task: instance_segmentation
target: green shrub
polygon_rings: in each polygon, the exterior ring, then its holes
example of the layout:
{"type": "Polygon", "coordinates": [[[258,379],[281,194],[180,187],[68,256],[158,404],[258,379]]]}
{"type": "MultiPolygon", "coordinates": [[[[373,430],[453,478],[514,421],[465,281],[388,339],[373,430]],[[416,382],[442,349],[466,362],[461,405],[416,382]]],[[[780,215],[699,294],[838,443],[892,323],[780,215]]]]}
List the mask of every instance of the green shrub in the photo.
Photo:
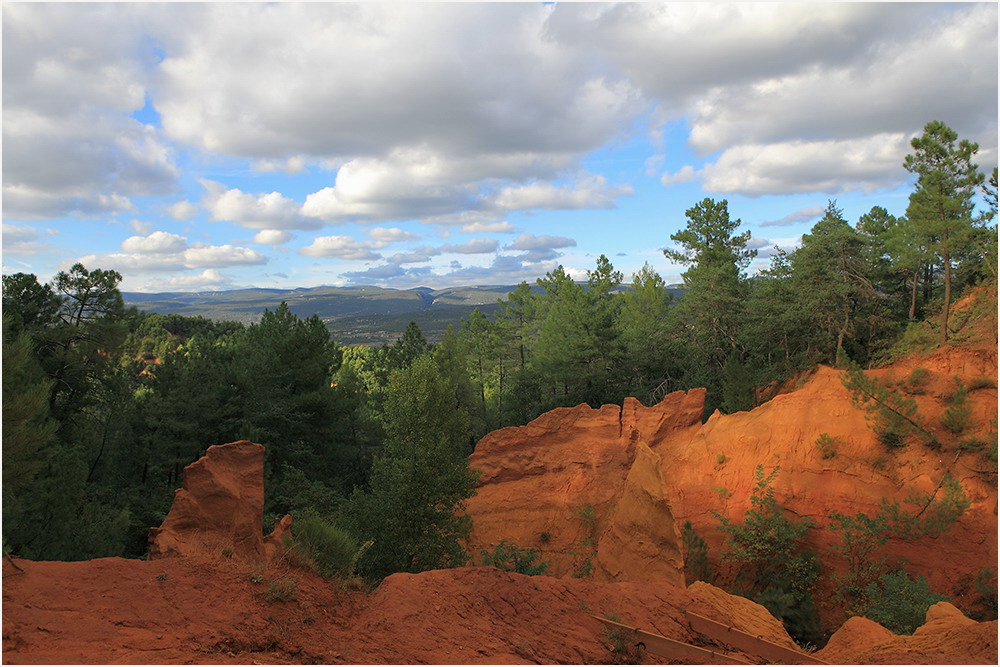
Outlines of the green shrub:
{"type": "Polygon", "coordinates": [[[911,435],[918,436],[931,448],[936,449],[940,447],[934,435],[924,426],[915,401],[911,397],[906,397],[867,376],[857,364],[852,363],[844,373],[842,380],[843,384],[851,393],[852,401],[857,407],[866,411],[869,423],[881,442],[890,447],[906,446],[906,438],[911,435]]]}
{"type": "Polygon", "coordinates": [[[711,490],[718,495],[720,499],[725,500],[731,497],[732,493],[727,487],[723,486],[712,486],[711,490]]]}
{"type": "Polygon", "coordinates": [[[885,353],[885,361],[891,361],[918,353],[931,351],[937,346],[939,335],[930,323],[914,321],[909,323],[899,340],[885,353]]]}
{"type": "MultiPolygon", "coordinates": [[[[640,658],[638,644],[634,636],[628,636],[635,633],[622,628],[605,626],[604,631],[606,639],[611,643],[613,658],[610,664],[639,664],[640,658]]],[[[605,618],[616,623],[621,623],[620,615],[615,611],[605,613],[605,618]]]]}
{"type": "Polygon", "coordinates": [[[484,549],[481,553],[484,565],[494,567],[506,571],[529,575],[542,575],[547,568],[548,562],[537,562],[539,558],[539,552],[533,548],[520,548],[514,543],[503,539],[491,552],[484,549]]]}
{"type": "Polygon", "coordinates": [[[890,537],[898,539],[914,539],[925,536],[937,537],[949,531],[957,520],[969,507],[971,502],[966,495],[962,486],[950,473],[945,473],[938,488],[932,493],[921,492],[913,489],[903,502],[917,509],[910,511],[903,510],[898,501],[890,502],[883,498],[880,502],[876,518],[883,524],[890,537]],[[941,499],[937,498],[941,491],[941,499]]]}
{"type": "Polygon", "coordinates": [[[279,601],[291,600],[295,599],[298,591],[298,586],[296,581],[289,577],[283,577],[270,582],[267,588],[262,594],[265,600],[270,602],[279,601]]]}
{"type": "Polygon", "coordinates": [[[912,370],[905,383],[905,390],[911,394],[925,394],[924,388],[930,376],[929,370],[925,368],[919,367],[912,370]]]}
{"type": "Polygon", "coordinates": [[[807,517],[798,522],[793,522],[784,516],[782,509],[775,499],[772,483],[781,468],[777,466],[766,476],[762,464],[755,468],[756,485],[750,499],[752,508],[746,512],[742,524],[733,524],[730,519],[713,512],[720,521],[719,529],[728,534],[723,559],[739,565],[739,573],[732,592],[746,596],[767,607],[770,612],[782,620],[788,633],[799,643],[815,643],[820,640],[818,617],[811,598],[811,589],[819,573],[820,565],[814,554],[803,548],[802,541],[807,531],[814,525],[814,521],[807,517]]]}
{"type": "Polygon", "coordinates": [[[831,437],[828,433],[822,433],[818,438],[816,442],[821,454],[821,459],[827,459],[834,458],[837,454],[837,446],[838,442],[836,438],[831,437]]]}
{"type": "Polygon", "coordinates": [[[889,538],[885,517],[878,513],[873,519],[863,512],[850,517],[833,511],[829,528],[842,534],[842,542],[833,546],[834,550],[847,560],[847,571],[841,575],[834,575],[838,599],[845,604],[852,615],[859,615],[868,606],[867,589],[870,584],[876,582],[885,569],[885,556],[879,552],[889,538]]]}
{"type": "Polygon", "coordinates": [[[980,618],[976,619],[982,621],[996,620],[998,616],[998,597],[997,574],[992,568],[987,567],[982,569],[977,575],[973,585],[979,597],[978,603],[982,607],[982,611],[977,614],[980,618]]]}
{"type": "Polygon", "coordinates": [[[996,381],[989,377],[985,376],[978,376],[971,379],[968,386],[968,391],[974,391],[979,389],[992,388],[998,387],[996,381]]]}
{"type": "Polygon", "coordinates": [[[988,446],[988,442],[982,439],[975,437],[967,437],[958,443],[956,449],[963,452],[977,452],[986,450],[988,446]]]}
{"type": "Polygon", "coordinates": [[[329,578],[346,578],[353,575],[352,564],[359,549],[357,544],[346,532],[326,521],[315,512],[306,510],[293,520],[292,527],[292,550],[306,559],[321,576],[329,578]]]}
{"type": "Polygon", "coordinates": [[[881,575],[879,581],[869,584],[866,591],[869,604],[864,613],[866,617],[879,623],[896,634],[911,634],[925,622],[926,612],[931,605],[949,599],[931,591],[928,587],[925,578],[921,576],[912,581],[902,569],[881,575]]]}
{"type": "Polygon", "coordinates": [[[574,508],[574,513],[582,519],[586,536],[580,543],[581,551],[569,551],[574,557],[574,569],[571,576],[575,578],[585,578],[590,576],[593,570],[593,559],[596,555],[595,545],[597,537],[597,520],[596,512],[592,504],[588,503],[574,508]]]}
{"type": "Polygon", "coordinates": [[[706,542],[696,533],[690,521],[686,521],[683,526],[681,535],[684,552],[685,583],[689,585],[695,581],[701,581],[710,582],[711,577],[708,559],[708,547],[706,542]]]}
{"type": "Polygon", "coordinates": [[[951,404],[944,412],[941,418],[941,424],[948,430],[955,434],[959,434],[965,431],[969,426],[971,422],[971,409],[966,400],[968,391],[960,379],[961,378],[955,377],[956,388],[951,397],[951,404]]]}

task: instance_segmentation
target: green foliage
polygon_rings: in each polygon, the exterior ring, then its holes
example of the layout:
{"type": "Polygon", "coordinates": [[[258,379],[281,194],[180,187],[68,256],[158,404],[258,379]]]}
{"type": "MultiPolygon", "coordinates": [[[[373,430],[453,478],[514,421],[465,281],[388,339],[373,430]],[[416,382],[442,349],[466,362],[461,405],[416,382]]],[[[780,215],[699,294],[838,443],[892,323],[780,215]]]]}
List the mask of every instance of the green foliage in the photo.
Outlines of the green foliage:
{"type": "Polygon", "coordinates": [[[261,595],[265,601],[270,602],[288,601],[296,599],[298,592],[298,582],[294,579],[290,577],[282,577],[269,582],[266,588],[261,595]]]}
{"type": "Polygon", "coordinates": [[[816,443],[821,455],[821,459],[830,459],[836,457],[837,453],[838,440],[827,433],[822,433],[817,439],[816,443]]]}
{"type": "Polygon", "coordinates": [[[520,548],[514,543],[507,540],[502,540],[492,551],[482,550],[481,554],[483,561],[483,565],[493,567],[510,572],[514,572],[531,576],[543,574],[547,568],[547,562],[538,562],[540,555],[535,548],[520,548]]]}
{"type": "Polygon", "coordinates": [[[346,579],[354,575],[351,569],[353,558],[358,550],[358,545],[348,533],[325,520],[314,511],[305,511],[294,517],[292,525],[292,549],[308,560],[318,574],[324,577],[346,579]]]}
{"type": "Polygon", "coordinates": [[[950,473],[946,473],[933,493],[929,493],[912,490],[903,502],[918,509],[914,512],[908,512],[902,509],[899,502],[888,502],[885,498],[880,502],[878,516],[892,536],[902,539],[913,539],[923,536],[938,536],[950,530],[956,520],[970,507],[971,503],[962,486],[950,473]]]}
{"type": "MultiPolygon", "coordinates": [[[[630,636],[630,631],[617,627],[604,626],[604,638],[611,644],[612,658],[609,664],[639,664],[641,658],[637,642],[630,636]]],[[[605,619],[621,624],[620,614],[616,611],[609,611],[604,614],[605,619]]]]}
{"type": "Polygon", "coordinates": [[[898,502],[882,499],[874,518],[864,513],[848,516],[835,512],[831,514],[830,529],[842,533],[842,542],[833,548],[847,561],[847,573],[835,577],[840,600],[846,604],[850,613],[865,616],[865,611],[873,603],[872,592],[880,589],[879,578],[886,574],[886,559],[881,550],[889,539],[910,540],[925,536],[937,537],[949,531],[957,519],[971,505],[962,487],[954,478],[946,474],[933,494],[911,492],[904,502],[915,509],[905,511],[898,502]]]}
{"type": "Polygon", "coordinates": [[[956,450],[964,452],[978,452],[986,450],[990,444],[986,440],[975,437],[968,437],[959,442],[956,446],[956,450]]]}
{"type": "Polygon", "coordinates": [[[586,578],[591,575],[593,568],[593,559],[596,555],[597,521],[596,512],[592,504],[587,503],[574,508],[574,513],[582,520],[586,537],[581,541],[580,546],[581,551],[569,551],[574,557],[574,567],[571,577],[576,578],[586,578]]]}
{"type": "Polygon", "coordinates": [[[943,413],[941,419],[941,423],[946,429],[955,434],[960,434],[966,430],[971,424],[971,408],[967,402],[968,389],[965,387],[960,378],[956,376],[955,379],[956,387],[954,392],[951,397],[951,404],[943,413]]]}
{"type": "Polygon", "coordinates": [[[819,626],[811,598],[811,588],[819,572],[819,564],[814,554],[803,548],[801,543],[806,533],[815,523],[807,517],[796,523],[786,518],[774,497],[773,482],[781,468],[777,466],[767,475],[762,464],[755,468],[756,483],[750,499],[751,507],[746,513],[742,523],[736,525],[728,518],[712,512],[720,521],[719,529],[727,533],[726,548],[722,556],[724,560],[739,564],[740,570],[736,583],[737,590],[767,607],[769,611],[784,622],[791,636],[801,642],[815,642],[818,638],[819,626]]]}
{"type": "Polygon", "coordinates": [[[454,388],[446,383],[433,359],[428,356],[416,358],[409,368],[394,371],[390,376],[384,414],[386,438],[382,452],[373,463],[368,490],[356,490],[349,499],[345,513],[350,521],[352,534],[362,540],[372,540],[374,544],[359,560],[359,572],[368,578],[377,580],[396,572],[418,572],[431,569],[464,565],[468,558],[461,543],[470,532],[470,517],[459,513],[466,499],[473,495],[478,474],[469,470],[465,455],[468,414],[457,406],[454,388]]]}
{"type": "Polygon", "coordinates": [[[688,586],[695,581],[704,581],[710,583],[712,578],[708,560],[708,545],[695,531],[690,521],[686,521],[683,526],[681,534],[684,557],[685,582],[688,586]]]}
{"type": "Polygon", "coordinates": [[[852,400],[856,406],[866,411],[867,419],[881,442],[891,447],[905,446],[907,438],[913,435],[921,437],[925,444],[935,449],[940,446],[933,434],[921,424],[921,418],[914,400],[884,386],[866,375],[860,367],[852,362],[844,372],[842,379],[844,386],[851,392],[852,400]]]}
{"type": "Polygon", "coordinates": [[[974,589],[979,596],[978,603],[983,610],[975,615],[980,617],[975,620],[983,621],[996,620],[998,616],[998,591],[997,572],[992,568],[987,567],[978,572],[973,583],[974,589]]]}
{"type": "Polygon", "coordinates": [[[986,376],[976,376],[969,381],[968,391],[970,392],[981,389],[997,388],[997,384],[994,379],[986,376]]]}
{"type": "Polygon", "coordinates": [[[842,533],[842,541],[832,548],[848,561],[846,574],[835,576],[838,596],[848,607],[850,613],[855,615],[860,614],[869,602],[867,595],[868,586],[876,581],[885,569],[885,557],[880,554],[880,550],[890,537],[885,516],[879,513],[873,519],[863,512],[850,517],[834,511],[831,515],[830,529],[842,533]]]}
{"type": "Polygon", "coordinates": [[[906,381],[906,390],[911,394],[923,394],[925,386],[930,376],[930,372],[926,368],[918,367],[911,372],[906,381]]]}
{"type": "Polygon", "coordinates": [[[863,613],[866,617],[879,623],[896,634],[911,634],[924,623],[928,608],[935,603],[948,600],[948,598],[934,593],[928,588],[925,577],[920,576],[912,580],[902,569],[881,575],[877,582],[870,583],[866,589],[866,598],[869,602],[863,613]]]}
{"type": "MultiPolygon", "coordinates": [[[[15,544],[7,533],[14,527],[21,528],[21,520],[38,474],[49,457],[48,448],[52,442],[58,425],[49,418],[49,398],[52,382],[44,374],[32,353],[32,341],[25,332],[8,341],[9,331],[5,326],[3,345],[3,484],[4,544],[15,544]]],[[[6,325],[8,315],[5,311],[4,320],[6,325]]]]}

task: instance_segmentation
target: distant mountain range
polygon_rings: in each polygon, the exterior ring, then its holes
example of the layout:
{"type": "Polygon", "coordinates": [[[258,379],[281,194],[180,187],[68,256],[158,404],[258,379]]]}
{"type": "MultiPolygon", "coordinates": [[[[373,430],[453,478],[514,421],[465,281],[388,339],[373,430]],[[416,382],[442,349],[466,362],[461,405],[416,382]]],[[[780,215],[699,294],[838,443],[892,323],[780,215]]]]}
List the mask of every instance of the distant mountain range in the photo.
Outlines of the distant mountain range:
{"type": "MultiPolygon", "coordinates": [[[[368,286],[340,287],[321,286],[312,288],[280,289],[251,288],[223,291],[188,293],[173,292],[157,293],[122,292],[125,303],[147,312],[205,317],[217,321],[234,321],[249,324],[259,321],[265,309],[275,310],[283,300],[295,314],[304,318],[316,314],[324,321],[337,342],[344,345],[363,344],[376,346],[394,342],[403,332],[410,321],[415,321],[429,341],[439,341],[449,325],[460,326],[460,322],[478,308],[486,315],[492,315],[498,308],[497,300],[506,298],[517,286],[466,286],[436,290],[424,287],[403,290],[368,286]]],[[[682,292],[675,286],[670,286],[672,292],[682,292]]]]}

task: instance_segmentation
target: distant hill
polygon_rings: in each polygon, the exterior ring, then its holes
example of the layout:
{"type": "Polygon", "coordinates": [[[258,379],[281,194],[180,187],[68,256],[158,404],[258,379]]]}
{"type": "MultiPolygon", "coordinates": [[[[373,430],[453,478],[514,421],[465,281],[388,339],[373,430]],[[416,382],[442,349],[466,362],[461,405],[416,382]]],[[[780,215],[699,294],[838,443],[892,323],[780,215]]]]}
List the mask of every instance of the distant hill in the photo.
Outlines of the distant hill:
{"type": "MultiPolygon", "coordinates": [[[[416,322],[427,339],[435,342],[440,340],[449,325],[459,326],[462,319],[467,317],[478,307],[486,316],[495,313],[500,299],[505,299],[517,286],[465,286],[436,290],[424,287],[403,290],[370,286],[337,287],[325,286],[311,288],[279,289],[256,288],[194,293],[169,292],[157,293],[122,292],[125,303],[147,312],[205,317],[217,321],[234,321],[249,324],[259,321],[265,309],[275,310],[283,300],[295,314],[304,318],[316,314],[324,321],[337,342],[344,345],[363,344],[376,346],[394,342],[403,332],[410,321],[416,322]]],[[[671,291],[677,293],[682,292],[673,285],[671,291]]]]}

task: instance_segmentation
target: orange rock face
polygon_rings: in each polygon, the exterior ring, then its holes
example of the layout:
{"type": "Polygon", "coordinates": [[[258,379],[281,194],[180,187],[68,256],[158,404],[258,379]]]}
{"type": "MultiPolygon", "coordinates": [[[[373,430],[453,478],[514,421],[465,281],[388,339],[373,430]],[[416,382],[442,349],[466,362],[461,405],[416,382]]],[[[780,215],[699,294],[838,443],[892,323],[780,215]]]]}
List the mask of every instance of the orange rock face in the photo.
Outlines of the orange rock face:
{"type": "Polygon", "coordinates": [[[678,392],[665,397],[659,409],[648,409],[632,398],[620,408],[609,404],[596,411],[585,405],[554,410],[521,427],[505,428],[483,437],[470,459],[470,467],[482,472],[477,495],[468,501],[468,512],[473,516],[472,553],[494,546],[506,538],[521,546],[539,548],[552,576],[587,575],[602,581],[665,579],[682,585],[683,580],[677,527],[668,491],[674,484],[670,467],[653,447],[667,435],[699,424],[704,401],[703,388],[686,393],[678,392]]]}
{"type": "Polygon", "coordinates": [[[705,582],[697,581],[688,586],[689,592],[707,602],[717,613],[718,620],[723,623],[742,632],[793,650],[800,650],[784,629],[782,623],[769,613],[765,607],[746,598],[734,595],[705,582]]]}
{"type": "Polygon", "coordinates": [[[263,561],[265,554],[262,527],[264,498],[263,475],[264,446],[246,441],[208,447],[205,456],[185,468],[182,488],[176,490],[172,506],[162,525],[150,532],[150,559],[203,553],[207,550],[232,550],[233,555],[252,561],[263,561]]]}
{"type": "Polygon", "coordinates": [[[816,657],[833,664],[980,664],[984,661],[997,662],[997,621],[978,623],[966,617],[950,603],[941,602],[932,606],[927,612],[925,624],[916,630],[912,636],[898,636],[873,621],[856,617],[850,619],[831,638],[826,647],[816,653],[816,657]]]}
{"type": "Polygon", "coordinates": [[[609,404],[595,410],[585,405],[551,411],[523,427],[507,428],[486,435],[478,445],[469,465],[483,472],[477,493],[466,505],[474,523],[469,549],[473,555],[506,539],[539,549],[553,576],[581,575],[588,561],[597,580],[645,580],[656,576],[677,582],[681,569],[677,557],[679,528],[688,520],[710,547],[710,559],[717,564],[725,540],[713,511],[739,522],[749,507],[756,465],[781,468],[774,484],[775,496],[791,518],[811,516],[817,524],[807,539],[828,572],[842,570],[846,565],[833,548],[842,537],[830,528],[830,513],[874,515],[880,500],[899,501],[905,510],[918,511],[904,502],[915,492],[934,493],[946,473],[960,481],[972,505],[945,536],[891,541],[885,547],[891,564],[907,560],[906,571],[926,576],[932,589],[950,596],[971,576],[997,563],[997,489],[980,454],[958,448],[959,436],[947,432],[939,423],[959,376],[968,387],[974,379],[993,378],[968,394],[972,425],[961,437],[996,438],[996,348],[947,348],[870,374],[898,383],[905,382],[915,367],[925,369],[921,387],[912,393],[923,419],[946,447],[937,451],[918,443],[891,450],[878,441],[862,410],[854,405],[838,370],[821,366],[796,389],[747,412],[713,416],[701,424],[704,391],[675,392],[649,408],[630,398],[621,408],[609,404]],[[833,439],[833,451],[824,452],[816,443],[823,433],[833,439]],[[662,524],[672,520],[673,531],[662,524]]]}

